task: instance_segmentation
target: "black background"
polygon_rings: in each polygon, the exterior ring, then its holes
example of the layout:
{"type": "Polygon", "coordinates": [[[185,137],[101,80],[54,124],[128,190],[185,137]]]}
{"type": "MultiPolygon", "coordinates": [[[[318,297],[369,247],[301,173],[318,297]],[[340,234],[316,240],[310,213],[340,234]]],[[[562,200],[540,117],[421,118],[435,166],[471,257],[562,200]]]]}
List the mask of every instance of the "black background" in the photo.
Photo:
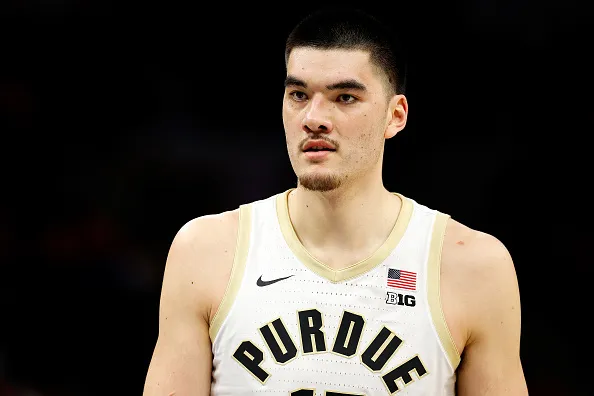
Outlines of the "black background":
{"type": "MultiPolygon", "coordinates": [[[[296,185],[286,152],[281,115],[284,71],[284,41],[292,26],[318,3],[224,3],[57,1],[28,1],[8,1],[1,4],[0,95],[1,127],[0,280],[0,395],[63,395],[140,394],[156,338],[161,276],[169,246],[179,227],[194,217],[236,208],[239,204],[266,197],[296,185]]],[[[384,180],[386,187],[448,214],[473,228],[493,234],[506,244],[515,261],[522,298],[522,357],[529,390],[534,395],[591,395],[588,380],[592,369],[589,320],[593,233],[589,188],[592,183],[590,134],[594,131],[592,59],[592,13],[584,1],[496,1],[360,3],[401,32],[409,54],[408,96],[410,108],[408,127],[386,145],[384,180]]]]}

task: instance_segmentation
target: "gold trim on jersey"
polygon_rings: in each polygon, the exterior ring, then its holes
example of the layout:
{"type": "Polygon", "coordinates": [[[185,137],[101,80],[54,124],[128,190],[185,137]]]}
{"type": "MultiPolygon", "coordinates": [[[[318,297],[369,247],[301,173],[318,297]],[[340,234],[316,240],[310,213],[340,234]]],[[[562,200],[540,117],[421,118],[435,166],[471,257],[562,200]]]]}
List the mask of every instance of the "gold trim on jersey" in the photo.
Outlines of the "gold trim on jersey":
{"type": "Polygon", "coordinates": [[[441,257],[445,232],[449,217],[448,215],[442,213],[438,213],[435,219],[429,253],[427,272],[427,293],[431,316],[440,340],[452,367],[455,371],[461,360],[460,354],[454,342],[450,332],[443,312],[440,291],[440,279],[441,257]]]}
{"type": "Polygon", "coordinates": [[[238,292],[242,281],[245,269],[249,246],[250,234],[252,219],[252,208],[250,203],[246,205],[240,205],[239,210],[239,220],[236,247],[230,278],[228,282],[226,290],[218,309],[213,318],[210,325],[209,332],[211,341],[213,343],[224,320],[228,314],[238,292]]]}
{"type": "Polygon", "coordinates": [[[406,229],[411,218],[413,206],[411,201],[398,193],[393,193],[401,199],[402,205],[395,224],[386,241],[370,256],[344,269],[336,270],[331,268],[317,259],[308,252],[299,239],[292,225],[289,214],[288,203],[288,195],[294,189],[290,189],[277,195],[276,200],[277,215],[281,230],[285,240],[292,251],[299,260],[312,271],[321,276],[334,283],[351,279],[363,274],[371,270],[385,260],[388,256],[398,244],[406,229]]]}

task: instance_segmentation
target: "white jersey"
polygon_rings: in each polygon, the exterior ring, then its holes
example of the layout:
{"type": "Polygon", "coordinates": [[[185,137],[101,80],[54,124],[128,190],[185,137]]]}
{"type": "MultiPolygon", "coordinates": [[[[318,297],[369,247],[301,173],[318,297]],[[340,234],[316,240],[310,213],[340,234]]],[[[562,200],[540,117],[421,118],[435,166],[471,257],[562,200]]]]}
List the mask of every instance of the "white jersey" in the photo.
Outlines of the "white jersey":
{"type": "Polygon", "coordinates": [[[211,395],[259,394],[308,396],[319,395],[411,395],[443,396],[455,394],[455,370],[460,361],[460,356],[448,330],[441,307],[439,289],[440,257],[447,216],[398,194],[403,203],[394,227],[384,244],[368,258],[341,270],[332,269],[312,257],[299,240],[290,222],[287,203],[289,190],[272,197],[240,206],[240,222],[236,254],[227,290],[210,327],[213,358],[211,395]]]}

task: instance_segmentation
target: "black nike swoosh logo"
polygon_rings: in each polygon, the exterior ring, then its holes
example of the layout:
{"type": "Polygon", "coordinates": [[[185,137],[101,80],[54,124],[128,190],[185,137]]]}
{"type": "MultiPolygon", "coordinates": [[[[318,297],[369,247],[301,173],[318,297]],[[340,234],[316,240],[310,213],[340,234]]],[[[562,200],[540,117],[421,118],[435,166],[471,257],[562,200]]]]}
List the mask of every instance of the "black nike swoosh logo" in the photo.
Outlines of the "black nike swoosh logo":
{"type": "Polygon", "coordinates": [[[257,281],[257,286],[261,287],[273,284],[280,281],[284,280],[293,276],[295,275],[292,275],[285,277],[271,280],[267,281],[261,280],[262,276],[259,277],[257,281]]]}

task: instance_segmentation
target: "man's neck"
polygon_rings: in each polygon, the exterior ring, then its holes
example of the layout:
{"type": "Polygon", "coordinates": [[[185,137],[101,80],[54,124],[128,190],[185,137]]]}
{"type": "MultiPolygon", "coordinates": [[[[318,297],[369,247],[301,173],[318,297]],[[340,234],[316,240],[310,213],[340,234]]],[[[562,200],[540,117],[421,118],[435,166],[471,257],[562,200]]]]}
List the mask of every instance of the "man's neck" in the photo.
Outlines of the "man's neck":
{"type": "Polygon", "coordinates": [[[307,248],[319,248],[329,247],[336,249],[340,248],[346,251],[367,250],[377,247],[387,238],[395,223],[402,204],[399,197],[387,191],[383,184],[379,183],[373,186],[350,188],[342,186],[338,189],[328,192],[319,192],[307,190],[300,186],[289,194],[288,201],[289,215],[295,231],[303,244],[307,248]]]}

